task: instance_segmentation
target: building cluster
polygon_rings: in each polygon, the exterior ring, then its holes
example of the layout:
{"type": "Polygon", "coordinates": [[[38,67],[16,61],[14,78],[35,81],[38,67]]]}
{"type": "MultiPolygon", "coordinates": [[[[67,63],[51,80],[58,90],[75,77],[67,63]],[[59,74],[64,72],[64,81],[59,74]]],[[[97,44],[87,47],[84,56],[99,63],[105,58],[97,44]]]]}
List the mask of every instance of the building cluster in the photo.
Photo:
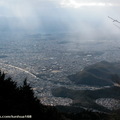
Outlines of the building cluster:
{"type": "MultiPolygon", "coordinates": [[[[119,46],[120,44],[116,44],[115,42],[105,40],[101,41],[88,41],[84,42],[72,37],[72,35],[58,34],[57,35],[51,34],[39,34],[35,35],[28,35],[19,37],[15,36],[15,38],[11,37],[10,39],[2,38],[1,37],[0,52],[0,69],[13,76],[13,80],[15,80],[20,84],[22,84],[22,80],[23,80],[27,77],[28,81],[35,91],[35,92],[42,101],[45,104],[58,105],[56,104],[66,105],[72,102],[71,101],[70,99],[55,98],[51,93],[51,89],[55,87],[59,87],[64,86],[69,88],[76,89],[83,89],[83,86],[77,86],[72,83],[67,77],[67,76],[75,73],[83,69],[87,66],[103,60],[110,61],[120,61],[119,46]]],[[[88,90],[88,87],[84,88],[88,90]]]]}

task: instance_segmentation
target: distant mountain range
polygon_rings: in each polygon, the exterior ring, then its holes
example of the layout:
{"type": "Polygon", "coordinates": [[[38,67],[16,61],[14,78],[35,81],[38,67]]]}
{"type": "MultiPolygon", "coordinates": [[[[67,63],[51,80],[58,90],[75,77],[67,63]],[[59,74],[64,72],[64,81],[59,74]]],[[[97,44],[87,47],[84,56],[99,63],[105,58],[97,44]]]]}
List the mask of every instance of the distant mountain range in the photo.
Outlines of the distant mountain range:
{"type": "Polygon", "coordinates": [[[75,74],[68,76],[69,79],[74,83],[78,85],[79,85],[83,84],[81,85],[97,86],[111,86],[115,84],[115,83],[119,83],[120,81],[119,77],[120,73],[120,63],[111,63],[104,61],[97,63],[89,66],[85,68],[83,68],[85,69],[75,74]]]}

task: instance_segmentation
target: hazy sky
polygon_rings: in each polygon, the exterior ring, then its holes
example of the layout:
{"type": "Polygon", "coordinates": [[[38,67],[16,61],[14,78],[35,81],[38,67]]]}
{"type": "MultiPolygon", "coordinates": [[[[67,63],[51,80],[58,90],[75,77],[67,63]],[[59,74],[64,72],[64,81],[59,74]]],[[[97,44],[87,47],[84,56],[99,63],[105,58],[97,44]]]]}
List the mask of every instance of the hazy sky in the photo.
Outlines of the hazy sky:
{"type": "Polygon", "coordinates": [[[120,13],[119,15],[120,7],[120,0],[0,0],[0,26],[4,27],[4,29],[8,27],[10,28],[8,29],[17,29],[21,28],[27,30],[39,30],[45,32],[76,32],[80,33],[83,37],[93,39],[99,36],[107,36],[107,37],[112,34],[119,36],[120,30],[119,28],[114,25],[120,26],[117,22],[113,24],[112,20],[107,17],[110,16],[115,19],[120,20],[120,13]]]}

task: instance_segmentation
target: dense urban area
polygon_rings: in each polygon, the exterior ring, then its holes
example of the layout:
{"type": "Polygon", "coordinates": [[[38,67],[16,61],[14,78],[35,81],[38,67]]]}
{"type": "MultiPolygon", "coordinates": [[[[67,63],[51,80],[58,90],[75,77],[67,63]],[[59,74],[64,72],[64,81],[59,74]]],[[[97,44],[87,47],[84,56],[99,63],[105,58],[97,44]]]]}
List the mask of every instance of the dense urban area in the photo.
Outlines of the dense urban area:
{"type": "MultiPolygon", "coordinates": [[[[72,103],[72,99],[69,98],[55,97],[52,95],[51,90],[52,88],[61,87],[63,86],[72,89],[81,89],[79,90],[92,89],[92,90],[100,88],[87,86],[78,86],[71,82],[67,77],[67,76],[75,73],[79,71],[85,69],[83,68],[87,66],[95,63],[101,61],[118,62],[120,59],[120,53],[119,55],[120,48],[120,44],[119,40],[114,40],[110,39],[94,41],[95,40],[86,40],[84,41],[80,39],[79,35],[71,33],[57,33],[47,34],[43,33],[33,34],[35,33],[27,34],[22,34],[11,33],[6,35],[5,37],[3,32],[0,39],[1,40],[0,49],[0,69],[5,72],[8,76],[12,76],[13,80],[17,81],[18,85],[22,84],[21,78],[23,81],[26,77],[35,92],[35,93],[42,103],[46,105],[69,105],[72,103]]],[[[101,104],[101,103],[100,99],[95,101],[99,104],[101,104]]]]}

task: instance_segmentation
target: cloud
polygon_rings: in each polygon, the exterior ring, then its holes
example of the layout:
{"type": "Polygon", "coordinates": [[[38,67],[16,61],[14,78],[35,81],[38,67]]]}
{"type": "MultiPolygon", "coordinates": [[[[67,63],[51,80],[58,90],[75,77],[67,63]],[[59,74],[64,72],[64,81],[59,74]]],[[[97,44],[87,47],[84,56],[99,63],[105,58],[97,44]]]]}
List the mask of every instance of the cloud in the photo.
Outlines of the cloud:
{"type": "Polygon", "coordinates": [[[108,1],[110,0],[62,0],[61,5],[61,6],[66,7],[78,8],[88,6],[105,6],[103,7],[110,6],[120,6],[120,2],[118,0],[112,1],[114,0],[108,1]]]}
{"type": "Polygon", "coordinates": [[[4,24],[9,26],[11,28],[15,28],[29,30],[33,30],[47,32],[75,32],[79,33],[82,39],[97,39],[97,37],[104,36],[109,36],[109,34],[114,34],[119,33],[119,29],[113,25],[112,21],[106,16],[110,16],[116,19],[120,20],[119,12],[120,8],[115,5],[119,5],[120,2],[117,0],[88,0],[0,0],[0,17],[4,17],[5,21],[4,19],[1,23],[1,25],[4,21],[4,24]],[[70,6],[78,6],[77,9],[73,9],[75,8],[70,6]],[[84,5],[80,8],[79,5],[84,5]],[[110,4],[114,5],[115,6],[110,6],[110,4]],[[64,2],[64,6],[63,8],[63,4],[64,2]],[[98,3],[99,7],[97,5],[98,3]]]}
{"type": "MultiPolygon", "coordinates": [[[[11,18],[15,18],[14,19],[17,24],[14,25],[16,25],[20,27],[20,26],[24,28],[25,29],[33,29],[33,30],[39,27],[42,23],[41,19],[39,18],[42,16],[45,14],[46,14],[46,10],[49,11],[47,10],[51,8],[55,5],[51,3],[51,0],[43,0],[45,1],[41,0],[0,0],[0,16],[2,17],[6,17],[6,18],[10,23],[10,25],[12,21],[10,21],[11,18]]],[[[13,26],[13,23],[12,24],[13,26]]]]}

